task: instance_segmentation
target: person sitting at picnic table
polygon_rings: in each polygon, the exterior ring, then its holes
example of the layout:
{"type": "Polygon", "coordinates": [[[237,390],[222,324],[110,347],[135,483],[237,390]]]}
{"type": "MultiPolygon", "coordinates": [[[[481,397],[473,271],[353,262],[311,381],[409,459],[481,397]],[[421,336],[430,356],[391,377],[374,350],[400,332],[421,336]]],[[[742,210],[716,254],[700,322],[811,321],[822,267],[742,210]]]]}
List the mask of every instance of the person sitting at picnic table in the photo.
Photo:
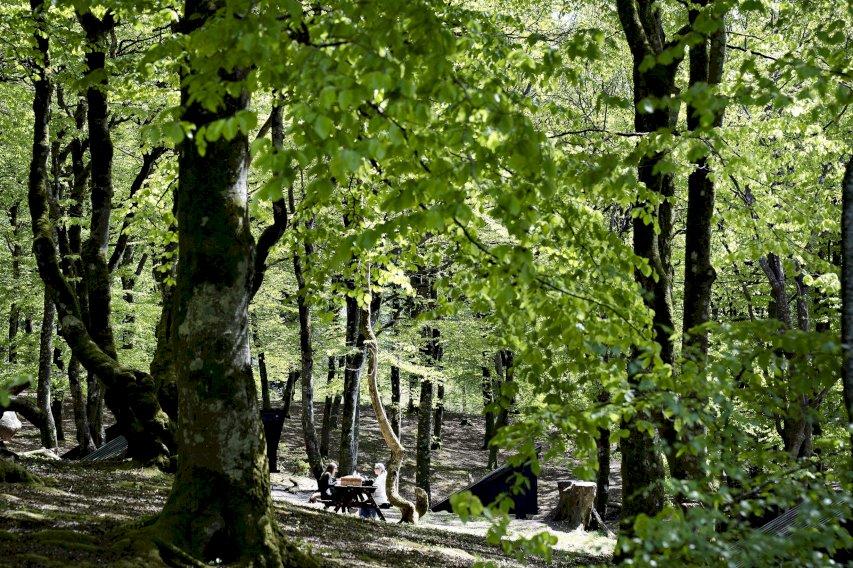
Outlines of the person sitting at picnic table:
{"type": "Polygon", "coordinates": [[[314,503],[319,499],[332,499],[332,491],[331,487],[337,484],[337,481],[335,475],[337,471],[337,466],[334,462],[330,462],[326,467],[325,471],[321,476],[318,482],[318,492],[312,494],[308,501],[314,503]]]}
{"type": "MultiPolygon", "coordinates": [[[[377,506],[384,509],[390,508],[391,504],[388,500],[386,490],[387,471],[383,463],[376,463],[374,466],[374,473],[376,476],[372,484],[377,488],[373,494],[373,498],[377,506]]],[[[375,518],[377,515],[375,509],[361,508],[359,513],[362,518],[375,518]]]]}

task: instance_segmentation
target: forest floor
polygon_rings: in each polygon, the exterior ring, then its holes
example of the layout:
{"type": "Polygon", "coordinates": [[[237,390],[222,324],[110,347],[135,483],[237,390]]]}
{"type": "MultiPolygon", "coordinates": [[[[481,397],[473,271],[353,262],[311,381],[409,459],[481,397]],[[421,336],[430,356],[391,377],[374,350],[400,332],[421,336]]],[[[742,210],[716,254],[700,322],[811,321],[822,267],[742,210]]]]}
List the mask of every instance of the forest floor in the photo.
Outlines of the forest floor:
{"type": "MultiPolygon", "coordinates": [[[[45,479],[44,486],[0,485],[0,566],[82,566],[111,565],[122,560],[119,552],[107,546],[111,532],[124,524],[153,516],[161,508],[169,491],[170,476],[149,468],[138,468],[127,462],[76,463],[29,458],[21,463],[45,479]]],[[[508,557],[499,547],[489,544],[484,536],[489,525],[483,520],[465,523],[448,513],[428,514],[417,527],[398,524],[392,511],[387,524],[329,512],[307,502],[308,495],[316,488],[312,480],[306,477],[298,402],[285,425],[279,452],[280,473],[272,474],[273,494],[283,533],[307,546],[334,565],[375,567],[470,566],[481,560],[500,566],[528,566],[545,565],[540,559],[508,557]],[[298,489],[284,490],[292,485],[290,478],[298,483],[298,489]]],[[[540,515],[529,520],[512,520],[509,527],[510,539],[547,530],[558,538],[552,566],[588,566],[608,563],[614,542],[602,532],[566,532],[543,519],[556,502],[556,479],[571,479],[572,462],[545,465],[539,480],[540,515]]],[[[463,415],[446,413],[443,447],[433,453],[433,498],[438,501],[486,473],[487,452],[482,450],[482,419],[463,415]]],[[[360,472],[367,473],[375,461],[386,461],[387,454],[370,407],[361,408],[360,472]]],[[[17,452],[39,449],[38,432],[26,422],[24,428],[7,447],[17,452]]],[[[403,444],[410,449],[414,446],[415,417],[403,417],[403,444]]],[[[73,446],[73,427],[69,408],[64,421],[67,434],[63,451],[73,446]]],[[[401,486],[405,494],[411,486],[414,464],[407,460],[401,486]]],[[[613,501],[619,500],[618,464],[614,464],[611,486],[613,501]]],[[[332,456],[337,456],[337,444],[333,442],[332,456]]]]}

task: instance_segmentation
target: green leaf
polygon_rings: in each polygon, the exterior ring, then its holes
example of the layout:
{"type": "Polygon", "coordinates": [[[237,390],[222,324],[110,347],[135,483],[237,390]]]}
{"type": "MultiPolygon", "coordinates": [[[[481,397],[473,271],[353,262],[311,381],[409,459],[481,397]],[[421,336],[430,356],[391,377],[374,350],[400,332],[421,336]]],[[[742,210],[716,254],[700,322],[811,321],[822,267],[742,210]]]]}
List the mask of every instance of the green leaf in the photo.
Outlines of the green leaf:
{"type": "Polygon", "coordinates": [[[314,119],[313,128],[316,134],[322,139],[327,139],[334,128],[334,125],[331,119],[324,115],[319,115],[314,119]]]}

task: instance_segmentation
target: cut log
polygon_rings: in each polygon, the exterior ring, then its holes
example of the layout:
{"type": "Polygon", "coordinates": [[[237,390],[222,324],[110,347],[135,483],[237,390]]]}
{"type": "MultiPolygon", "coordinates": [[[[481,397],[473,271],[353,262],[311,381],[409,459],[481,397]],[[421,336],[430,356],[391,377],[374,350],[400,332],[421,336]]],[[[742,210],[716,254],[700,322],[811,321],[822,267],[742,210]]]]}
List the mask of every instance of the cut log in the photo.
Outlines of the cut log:
{"type": "Polygon", "coordinates": [[[549,520],[564,523],[568,530],[574,530],[581,526],[586,530],[589,526],[592,509],[596,493],[596,484],[591,482],[571,480],[571,481],[558,481],[559,500],[556,507],[549,516],[549,520]]]}

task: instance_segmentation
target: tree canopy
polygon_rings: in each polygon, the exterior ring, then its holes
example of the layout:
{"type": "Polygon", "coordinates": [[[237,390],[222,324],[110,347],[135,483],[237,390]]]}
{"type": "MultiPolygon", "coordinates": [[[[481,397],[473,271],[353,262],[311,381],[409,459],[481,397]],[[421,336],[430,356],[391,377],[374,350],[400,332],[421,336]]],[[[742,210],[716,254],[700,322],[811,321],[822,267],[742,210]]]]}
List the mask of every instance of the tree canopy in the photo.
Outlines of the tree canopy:
{"type": "MultiPolygon", "coordinates": [[[[1,342],[0,408],[28,412],[46,429],[51,387],[41,388],[34,408],[24,389],[49,382],[52,361],[66,361],[67,375],[53,377],[53,397],[73,397],[78,441],[85,448],[105,441],[104,404],[129,441],[131,457],[177,472],[170,500],[148,537],[200,560],[264,558],[257,565],[298,565],[309,557],[290,544],[278,547],[258,414],[267,383],[297,371],[307,460],[315,478],[326,464],[311,402],[343,396],[342,429],[352,445],[342,464],[358,455],[358,392],[380,409],[392,391],[383,378],[393,367],[414,404],[437,397],[436,406],[484,412],[498,420],[491,445],[512,450],[512,463],[572,459],[577,478],[595,480],[603,452],[621,459],[622,501],[615,560],[645,565],[824,564],[853,541],[839,519],[851,518],[852,387],[840,370],[851,361],[840,315],[851,293],[841,277],[851,235],[842,232],[842,193],[850,187],[853,6],[826,1],[670,0],[485,0],[476,2],[235,0],[11,0],[0,6],[0,276],[0,312],[10,324],[1,342]],[[806,525],[782,538],[756,531],[758,518],[796,506],[813,513],[806,525]],[[31,327],[55,303],[59,337],[46,355],[31,327]],[[187,511],[224,490],[236,492],[192,524],[187,511]],[[231,514],[257,520],[240,534],[221,526],[231,514]],[[494,370],[501,378],[487,398],[484,376],[494,370]]],[[[540,536],[514,546],[545,555],[550,541],[540,536]]],[[[454,502],[461,515],[483,512],[475,497],[454,502]]],[[[440,444],[440,426],[423,441],[440,444]]]]}

